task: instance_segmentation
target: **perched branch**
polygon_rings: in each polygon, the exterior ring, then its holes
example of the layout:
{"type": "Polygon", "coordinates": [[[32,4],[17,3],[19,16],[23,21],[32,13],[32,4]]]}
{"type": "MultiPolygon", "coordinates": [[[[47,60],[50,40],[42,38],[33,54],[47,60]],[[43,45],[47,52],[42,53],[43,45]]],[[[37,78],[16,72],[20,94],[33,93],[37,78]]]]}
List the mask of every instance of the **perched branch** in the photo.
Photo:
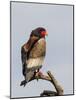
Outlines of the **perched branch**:
{"type": "Polygon", "coordinates": [[[51,79],[51,81],[54,86],[56,90],[58,95],[63,95],[63,90],[61,86],[60,86],[58,82],[51,73],[49,70],[47,73],[51,79]]]}
{"type": "Polygon", "coordinates": [[[54,86],[56,90],[56,92],[54,91],[45,90],[39,95],[42,96],[54,96],[63,95],[63,90],[61,86],[59,85],[57,81],[51,73],[49,70],[47,73],[48,75],[51,79],[51,81],[50,81],[54,86]]]}
{"type": "Polygon", "coordinates": [[[45,90],[39,95],[42,96],[57,96],[57,92],[46,90],[45,90]]]}
{"type": "Polygon", "coordinates": [[[39,73],[32,78],[33,79],[29,81],[31,81],[35,79],[40,79],[48,81],[51,81],[51,77],[50,77],[47,75],[43,75],[43,74],[39,72],[39,73]]]}
{"type": "MultiPolygon", "coordinates": [[[[49,70],[47,73],[49,75],[44,75],[41,73],[40,72],[33,77],[29,82],[34,80],[37,79],[37,80],[40,79],[48,81],[52,83],[56,90],[57,91],[53,91],[45,90],[39,95],[42,96],[54,96],[63,95],[63,90],[61,86],[59,84],[55,78],[51,73],[49,70]]],[[[24,84],[25,81],[26,80],[22,81],[24,84]]]]}

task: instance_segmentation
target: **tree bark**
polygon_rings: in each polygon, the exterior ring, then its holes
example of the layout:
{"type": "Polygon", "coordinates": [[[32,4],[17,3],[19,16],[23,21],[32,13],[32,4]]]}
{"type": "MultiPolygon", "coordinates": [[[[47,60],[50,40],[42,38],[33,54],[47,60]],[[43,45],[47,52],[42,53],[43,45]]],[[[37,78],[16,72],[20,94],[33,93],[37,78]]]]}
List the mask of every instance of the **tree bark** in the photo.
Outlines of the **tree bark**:
{"type": "MultiPolygon", "coordinates": [[[[53,91],[49,90],[51,91],[47,90],[45,90],[39,95],[42,96],[59,96],[63,95],[63,91],[64,92],[62,87],[60,86],[58,82],[53,75],[54,74],[51,74],[50,70],[49,72],[48,70],[47,75],[44,75],[41,73],[40,72],[32,78],[29,82],[30,82],[36,79],[38,80],[39,79],[45,80],[50,82],[50,84],[51,82],[54,87],[56,91],[53,91]]],[[[25,81],[25,80],[24,79],[24,81],[25,81]]]]}
{"type": "Polygon", "coordinates": [[[63,95],[63,89],[59,84],[57,80],[55,78],[51,73],[52,72],[48,71],[47,74],[48,75],[38,74],[38,76],[33,77],[29,82],[35,79],[38,79],[36,80],[40,79],[45,80],[51,82],[53,86],[54,86],[56,91],[50,91],[52,90],[48,91],[50,90],[45,90],[39,95],[42,96],[59,96],[63,95]]]}
{"type": "Polygon", "coordinates": [[[56,90],[56,93],[55,91],[51,91],[45,90],[39,95],[41,96],[58,96],[63,95],[63,89],[59,84],[57,80],[55,78],[51,73],[49,70],[47,73],[51,80],[49,81],[52,83],[56,90]]]}

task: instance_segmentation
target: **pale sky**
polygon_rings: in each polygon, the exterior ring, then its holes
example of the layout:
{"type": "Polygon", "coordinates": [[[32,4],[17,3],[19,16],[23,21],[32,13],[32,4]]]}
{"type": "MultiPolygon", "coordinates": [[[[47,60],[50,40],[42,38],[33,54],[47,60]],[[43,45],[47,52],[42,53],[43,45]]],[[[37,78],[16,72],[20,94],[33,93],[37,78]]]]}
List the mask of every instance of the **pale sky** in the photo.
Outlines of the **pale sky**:
{"type": "Polygon", "coordinates": [[[46,55],[45,60],[43,66],[41,70],[44,74],[45,73],[49,70],[53,73],[55,77],[62,86],[63,86],[64,90],[64,94],[73,94],[73,6],[55,5],[40,4],[26,3],[20,3],[12,2],[11,7],[12,7],[11,14],[11,25],[12,49],[12,59],[11,68],[12,74],[11,72],[12,78],[12,83],[11,87],[12,91],[12,97],[26,97],[39,96],[42,91],[45,90],[54,90],[54,88],[50,83],[46,81],[40,80],[38,82],[35,80],[29,83],[24,87],[22,87],[21,88],[20,83],[24,78],[22,74],[22,70],[21,53],[21,47],[29,38],[29,36],[32,30],[36,28],[41,26],[45,28],[48,32],[48,37],[46,37],[46,43],[47,41],[46,47],[47,47],[46,51],[46,55]]]}

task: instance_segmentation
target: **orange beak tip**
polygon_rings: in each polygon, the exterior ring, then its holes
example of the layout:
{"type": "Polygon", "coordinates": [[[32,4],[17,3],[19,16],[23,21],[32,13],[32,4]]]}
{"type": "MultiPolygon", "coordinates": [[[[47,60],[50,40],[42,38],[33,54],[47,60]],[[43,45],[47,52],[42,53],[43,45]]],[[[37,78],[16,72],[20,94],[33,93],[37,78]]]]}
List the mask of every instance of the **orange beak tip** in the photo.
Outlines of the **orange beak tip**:
{"type": "Polygon", "coordinates": [[[46,31],[46,36],[48,36],[48,33],[46,31]]]}

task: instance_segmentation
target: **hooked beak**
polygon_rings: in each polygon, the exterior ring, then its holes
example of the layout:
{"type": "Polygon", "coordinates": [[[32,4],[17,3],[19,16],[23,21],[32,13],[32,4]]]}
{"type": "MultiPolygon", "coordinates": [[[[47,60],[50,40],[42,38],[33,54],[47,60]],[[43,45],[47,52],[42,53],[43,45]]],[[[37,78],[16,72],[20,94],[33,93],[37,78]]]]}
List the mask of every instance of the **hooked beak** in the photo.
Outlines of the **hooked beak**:
{"type": "Polygon", "coordinates": [[[48,36],[47,30],[45,33],[46,36],[48,36]]]}

